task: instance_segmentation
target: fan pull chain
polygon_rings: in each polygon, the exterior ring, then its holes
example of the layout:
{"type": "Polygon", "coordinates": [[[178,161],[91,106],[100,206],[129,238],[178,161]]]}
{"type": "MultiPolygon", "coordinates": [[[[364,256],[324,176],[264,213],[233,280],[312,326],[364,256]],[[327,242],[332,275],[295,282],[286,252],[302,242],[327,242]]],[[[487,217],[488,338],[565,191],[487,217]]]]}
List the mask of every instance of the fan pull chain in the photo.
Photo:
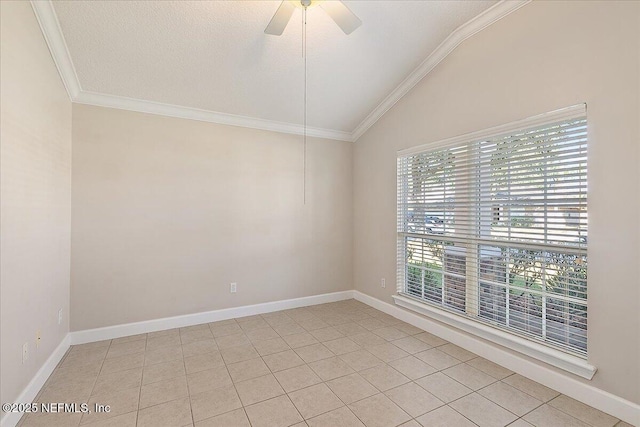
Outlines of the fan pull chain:
{"type": "Polygon", "coordinates": [[[306,204],[306,186],[307,164],[307,57],[306,48],[307,36],[306,32],[307,16],[307,8],[304,6],[303,13],[303,32],[302,36],[303,40],[304,74],[304,111],[303,134],[303,204],[306,204]]]}

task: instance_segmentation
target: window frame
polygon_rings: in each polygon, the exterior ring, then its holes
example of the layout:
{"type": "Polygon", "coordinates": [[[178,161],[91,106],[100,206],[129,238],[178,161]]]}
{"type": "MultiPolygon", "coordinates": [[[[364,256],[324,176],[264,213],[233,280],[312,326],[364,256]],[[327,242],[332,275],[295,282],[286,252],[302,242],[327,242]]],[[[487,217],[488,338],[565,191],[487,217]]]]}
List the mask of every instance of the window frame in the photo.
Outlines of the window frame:
{"type": "MultiPolygon", "coordinates": [[[[407,238],[408,232],[401,229],[399,224],[398,232],[397,277],[398,292],[393,297],[396,304],[506,347],[591,380],[597,369],[587,362],[587,354],[579,355],[566,350],[560,349],[546,343],[531,339],[473,318],[478,315],[480,304],[479,288],[480,244],[491,245],[491,241],[478,238],[459,239],[453,236],[444,236],[435,239],[433,234],[416,233],[415,237],[444,241],[458,241],[459,247],[465,252],[466,272],[465,301],[468,307],[464,314],[457,314],[451,310],[425,302],[404,292],[409,280],[407,272],[406,245],[399,240],[407,238]],[[468,305],[470,298],[475,304],[468,305]],[[469,263],[469,259],[477,262],[469,263]]],[[[451,147],[470,145],[475,141],[488,140],[508,133],[562,121],[586,117],[586,104],[580,104],[558,110],[488,129],[463,135],[434,143],[426,144],[399,151],[398,159],[427,152],[433,152],[451,147]]],[[[399,188],[397,212],[399,221],[404,220],[405,213],[401,212],[402,202],[399,188]]],[[[488,210],[489,217],[495,218],[496,211],[494,207],[488,210]]],[[[441,289],[443,306],[445,301],[445,285],[441,289]]],[[[498,215],[504,215],[503,207],[498,207],[498,215]]],[[[447,273],[443,264],[442,277],[447,273]]],[[[472,182],[469,186],[477,186],[479,182],[472,182]]],[[[493,242],[497,246],[501,246],[501,242],[493,242]]],[[[473,223],[470,227],[475,227],[478,223],[473,223]]],[[[544,250],[545,245],[538,245],[544,250]]]]}

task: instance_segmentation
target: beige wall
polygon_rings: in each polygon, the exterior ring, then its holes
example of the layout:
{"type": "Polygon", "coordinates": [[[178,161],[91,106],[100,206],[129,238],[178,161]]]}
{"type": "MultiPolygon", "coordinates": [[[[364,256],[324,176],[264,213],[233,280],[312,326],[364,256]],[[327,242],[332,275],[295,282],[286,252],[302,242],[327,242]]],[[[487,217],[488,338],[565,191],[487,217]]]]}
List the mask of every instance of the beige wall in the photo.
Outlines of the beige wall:
{"type": "Polygon", "coordinates": [[[2,77],[0,91],[1,219],[0,223],[1,355],[0,402],[14,402],[19,395],[68,332],[70,252],[71,150],[71,104],[51,57],[29,2],[1,1],[0,6],[0,72],[2,77]],[[22,346],[27,341],[29,348],[29,359],[22,365],[22,346]],[[38,330],[42,332],[40,345],[36,349],[36,336],[38,330]],[[63,322],[58,324],[58,309],[63,309],[63,322]]]}
{"type": "Polygon", "coordinates": [[[534,1],[466,41],[439,65],[356,143],[354,151],[354,277],[356,290],[391,303],[396,267],[396,151],[402,149],[482,129],[582,102],[588,103],[589,149],[589,361],[599,369],[591,384],[634,402],[640,402],[640,278],[638,267],[640,256],[640,166],[639,149],[640,2],[554,2],[534,1]],[[392,285],[383,290],[379,285],[383,276],[392,285]]]}
{"type": "Polygon", "coordinates": [[[313,139],[308,142],[307,204],[303,204],[302,169],[302,137],[264,131],[73,104],[73,193],[71,330],[79,330],[352,289],[352,143],[313,139]],[[229,292],[229,282],[237,282],[238,290],[234,295],[229,292]]]}

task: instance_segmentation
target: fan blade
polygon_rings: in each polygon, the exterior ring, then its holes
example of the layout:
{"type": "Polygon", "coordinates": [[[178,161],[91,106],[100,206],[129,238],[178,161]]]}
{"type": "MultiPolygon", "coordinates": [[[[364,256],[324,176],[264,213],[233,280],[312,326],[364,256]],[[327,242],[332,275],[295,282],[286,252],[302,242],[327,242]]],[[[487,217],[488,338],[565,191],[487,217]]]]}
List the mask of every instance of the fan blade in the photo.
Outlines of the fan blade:
{"type": "Polygon", "coordinates": [[[320,5],[342,30],[347,35],[351,33],[359,27],[363,22],[340,0],[333,1],[333,0],[320,2],[320,5]]]}
{"type": "Polygon", "coordinates": [[[281,35],[288,23],[296,7],[288,0],[283,0],[279,7],[266,28],[264,32],[271,35],[281,35]]]}

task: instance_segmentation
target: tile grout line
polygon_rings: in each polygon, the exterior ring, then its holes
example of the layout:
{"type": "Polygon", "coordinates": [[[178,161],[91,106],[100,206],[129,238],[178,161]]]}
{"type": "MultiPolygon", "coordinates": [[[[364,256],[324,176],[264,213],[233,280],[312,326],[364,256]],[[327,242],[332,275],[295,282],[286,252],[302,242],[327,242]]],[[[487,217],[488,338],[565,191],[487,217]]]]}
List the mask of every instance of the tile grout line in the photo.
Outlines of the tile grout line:
{"type": "MultiPolygon", "coordinates": [[[[246,408],[244,404],[243,404],[236,387],[235,383],[232,378],[228,369],[228,367],[222,356],[222,353],[220,348],[215,340],[215,335],[214,337],[214,341],[216,342],[216,346],[218,347],[218,351],[220,351],[221,357],[223,359],[224,367],[231,380],[233,386],[237,396],[240,401],[242,410],[245,415],[246,418],[250,425],[251,426],[253,425],[246,411],[246,408]]],[[[224,415],[224,414],[225,413],[217,415],[215,416],[224,415]]],[[[209,323],[209,329],[211,330],[211,327],[209,323]]],[[[232,411],[225,412],[228,413],[234,411],[233,409],[232,411]]],[[[211,331],[212,335],[214,335],[212,331],[211,331]]],[[[195,418],[194,420],[194,426],[195,424],[195,418]]],[[[237,320],[235,323],[237,324],[237,320]]],[[[205,420],[200,420],[203,421],[205,420]]]]}
{"type": "MultiPolygon", "coordinates": [[[[263,356],[258,353],[260,357],[260,358],[270,372],[270,374],[274,377],[276,381],[284,392],[284,396],[286,396],[289,401],[305,424],[307,425],[306,420],[288,394],[278,379],[275,375],[275,371],[274,373],[269,366],[264,360],[263,356]]],[[[272,328],[280,337],[286,344],[286,340],[284,340],[284,336],[279,333],[275,328],[272,328]]],[[[287,346],[289,346],[290,350],[293,350],[289,345],[287,342],[287,346]]],[[[295,324],[299,324],[294,320],[292,319],[295,324]]],[[[267,323],[266,319],[263,318],[267,323]]],[[[291,424],[294,425],[299,423],[294,423],[296,424],[291,424]]],[[[256,404],[259,403],[258,401],[256,404]]],[[[284,350],[287,351],[289,350],[284,350]]]]}
{"type": "MultiPolygon", "coordinates": [[[[319,377],[322,381],[319,383],[308,386],[298,389],[291,391],[291,393],[306,389],[315,386],[319,384],[325,384],[325,385],[336,398],[345,406],[340,406],[342,407],[346,407],[350,410],[346,404],[336,395],[326,383],[327,381],[322,380],[315,371],[309,366],[307,362],[303,360],[304,364],[304,366],[307,366],[313,373],[319,377]]],[[[303,416],[302,415],[299,410],[296,406],[291,399],[290,395],[289,397],[290,392],[287,392],[282,385],[282,384],[275,375],[275,371],[274,373],[268,365],[267,366],[269,370],[270,370],[271,374],[276,380],[284,392],[284,393],[291,402],[292,404],[296,409],[296,410],[303,420],[304,423],[307,424],[306,421],[307,419],[303,416]]],[[[286,342],[285,336],[281,335],[276,331],[276,332],[285,342],[289,346],[289,350],[293,351],[297,354],[293,348],[286,342]]],[[[311,331],[308,330],[294,320],[294,324],[295,323],[302,327],[305,332],[312,336],[311,331]]],[[[336,409],[331,409],[333,410],[326,411],[319,414],[313,415],[315,416],[310,418],[313,418],[319,416],[332,411],[336,409]]],[[[337,355],[329,349],[328,350],[335,355],[331,357],[338,357],[339,359],[339,355],[337,355]]],[[[266,366],[266,361],[265,363],[262,355],[260,355],[263,362],[266,366]]],[[[296,334],[288,334],[290,335],[285,335],[287,336],[294,335],[296,334]]],[[[326,360],[324,359],[319,359],[322,360],[326,360]]],[[[312,344],[310,345],[314,345],[316,344],[312,344]]],[[[291,369],[293,368],[289,368],[287,369],[291,369]]],[[[299,354],[298,357],[300,357],[299,354]]]]}
{"type": "MultiPolygon", "coordinates": [[[[195,425],[195,419],[193,413],[193,409],[191,401],[191,395],[188,381],[186,365],[183,346],[185,345],[182,342],[182,336],[179,328],[179,337],[181,344],[182,362],[184,370],[185,379],[187,390],[187,399],[189,403],[189,410],[191,418],[192,425],[196,426],[195,425]]],[[[211,333],[213,339],[213,334],[210,329],[207,323],[207,329],[211,333]]],[[[217,343],[214,338],[214,343],[216,343],[217,348],[217,343]]]]}
{"type": "MultiPolygon", "coordinates": [[[[109,340],[109,345],[107,346],[107,350],[104,357],[101,362],[99,371],[98,372],[94,381],[91,391],[87,400],[87,405],[91,398],[92,396],[101,373],[104,365],[104,363],[110,350],[113,343],[113,340],[109,340]]],[[[78,425],[81,425],[84,414],[81,415],[78,425]]]]}
{"type": "Polygon", "coordinates": [[[144,372],[146,359],[147,348],[148,338],[148,334],[145,334],[145,349],[144,353],[142,371],[141,375],[140,386],[138,394],[137,408],[136,413],[136,426],[138,426],[139,420],[140,404],[142,387],[143,387],[144,376],[144,372]]]}
{"type": "MultiPolygon", "coordinates": [[[[483,390],[499,382],[502,382],[502,380],[498,380],[474,392],[479,394],[483,397],[495,404],[508,411],[512,413],[518,417],[514,422],[520,419],[524,419],[524,415],[525,416],[539,408],[547,403],[516,388],[512,386],[507,383],[503,383],[504,384],[515,389],[515,390],[519,391],[528,396],[541,402],[541,403],[525,413],[526,414],[520,415],[516,414],[512,411],[505,407],[499,403],[494,401],[489,398],[478,393],[481,390],[483,390]]],[[[505,377],[506,378],[516,374],[515,373],[505,377]]]]}
{"type": "MultiPolygon", "coordinates": [[[[551,405],[549,405],[550,402],[556,399],[561,396],[567,396],[560,393],[560,394],[556,396],[548,401],[543,403],[544,406],[544,404],[548,405],[552,408],[557,410],[567,415],[572,418],[577,419],[585,424],[596,427],[594,425],[586,421],[583,421],[570,414],[564,410],[562,408],[551,405]]],[[[614,426],[613,424],[614,427],[619,423],[623,421],[609,414],[605,414],[610,416],[616,420],[614,426]]]]}
{"type": "MultiPolygon", "coordinates": [[[[263,356],[261,354],[260,357],[261,359],[265,365],[269,369],[270,373],[275,379],[278,383],[282,390],[283,390],[284,394],[295,409],[298,414],[305,424],[307,424],[306,421],[305,417],[300,413],[300,411],[295,404],[291,399],[288,392],[285,389],[280,381],[276,376],[275,373],[264,360],[263,356]]],[[[289,349],[295,352],[295,350],[289,345],[284,338],[284,336],[279,333],[275,328],[273,328],[275,331],[285,343],[287,343],[287,346],[289,346],[289,349]]],[[[296,321],[292,319],[294,323],[299,325],[296,321]]],[[[284,370],[291,369],[292,368],[288,368],[284,370]]],[[[307,330],[303,328],[303,330],[305,330],[306,331],[307,330]]],[[[289,335],[293,335],[295,334],[291,334],[289,335]]],[[[306,363],[305,361],[305,365],[307,365],[306,363]]],[[[284,350],[287,351],[289,350],[284,350]]]]}

